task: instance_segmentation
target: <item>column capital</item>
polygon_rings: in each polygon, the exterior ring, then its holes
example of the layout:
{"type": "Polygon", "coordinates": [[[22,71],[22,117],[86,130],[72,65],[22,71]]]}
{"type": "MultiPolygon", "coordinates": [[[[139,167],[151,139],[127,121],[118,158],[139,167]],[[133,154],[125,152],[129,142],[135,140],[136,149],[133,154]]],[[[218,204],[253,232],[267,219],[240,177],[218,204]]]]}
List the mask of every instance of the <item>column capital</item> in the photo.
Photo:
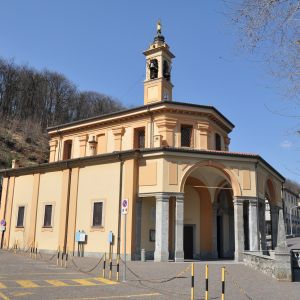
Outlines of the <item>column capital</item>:
{"type": "Polygon", "coordinates": [[[233,205],[243,205],[243,203],[247,200],[245,198],[239,197],[234,197],[233,203],[235,204],[233,205]]]}

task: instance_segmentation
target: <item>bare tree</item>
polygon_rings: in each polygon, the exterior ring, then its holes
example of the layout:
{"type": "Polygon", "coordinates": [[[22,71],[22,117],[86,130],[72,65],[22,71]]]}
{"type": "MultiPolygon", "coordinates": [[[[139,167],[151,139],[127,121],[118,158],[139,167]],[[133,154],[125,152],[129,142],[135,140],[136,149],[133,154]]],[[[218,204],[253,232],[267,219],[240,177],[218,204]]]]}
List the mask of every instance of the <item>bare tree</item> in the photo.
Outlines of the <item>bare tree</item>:
{"type": "Polygon", "coordinates": [[[241,46],[251,51],[259,53],[264,60],[268,62],[273,75],[282,80],[290,96],[299,96],[300,88],[300,0],[224,0],[228,6],[231,19],[238,27],[240,32],[239,37],[239,41],[241,46]]]}

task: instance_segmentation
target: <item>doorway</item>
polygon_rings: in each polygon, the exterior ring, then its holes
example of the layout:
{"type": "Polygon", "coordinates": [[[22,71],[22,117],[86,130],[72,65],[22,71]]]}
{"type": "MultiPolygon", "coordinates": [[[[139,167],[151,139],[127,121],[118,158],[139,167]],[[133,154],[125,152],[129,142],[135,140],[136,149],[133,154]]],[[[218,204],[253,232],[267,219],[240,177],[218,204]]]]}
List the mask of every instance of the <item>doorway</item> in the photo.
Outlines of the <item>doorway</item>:
{"type": "Polygon", "coordinates": [[[187,259],[193,259],[194,245],[194,225],[184,225],[184,258],[187,259]]]}

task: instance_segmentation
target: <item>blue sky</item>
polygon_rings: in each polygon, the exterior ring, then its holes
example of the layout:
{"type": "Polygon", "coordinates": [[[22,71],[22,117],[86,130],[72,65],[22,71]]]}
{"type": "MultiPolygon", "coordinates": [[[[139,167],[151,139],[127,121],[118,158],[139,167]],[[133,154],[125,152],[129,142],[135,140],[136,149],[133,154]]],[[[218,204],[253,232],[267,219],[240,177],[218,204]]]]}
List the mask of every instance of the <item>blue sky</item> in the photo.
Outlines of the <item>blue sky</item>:
{"type": "Polygon", "coordinates": [[[297,115],[299,107],[289,100],[285,99],[275,80],[269,76],[267,67],[259,58],[241,51],[237,46],[237,33],[234,26],[230,23],[228,15],[224,14],[223,0],[205,1],[171,1],[112,0],[108,1],[94,0],[81,1],[77,0],[53,0],[49,1],[31,0],[21,1],[0,1],[0,56],[4,58],[13,58],[16,63],[27,64],[39,70],[47,69],[63,73],[82,90],[93,90],[113,96],[129,107],[143,105],[143,82],[145,70],[143,51],[148,47],[155,34],[155,23],[160,17],[163,25],[163,33],[172,51],[176,57],[173,64],[172,77],[174,86],[173,95],[174,100],[199,104],[214,105],[237,126],[231,134],[230,151],[252,152],[259,154],[285,176],[300,182],[299,136],[296,132],[300,125],[299,118],[286,117],[285,115],[297,115]]]}

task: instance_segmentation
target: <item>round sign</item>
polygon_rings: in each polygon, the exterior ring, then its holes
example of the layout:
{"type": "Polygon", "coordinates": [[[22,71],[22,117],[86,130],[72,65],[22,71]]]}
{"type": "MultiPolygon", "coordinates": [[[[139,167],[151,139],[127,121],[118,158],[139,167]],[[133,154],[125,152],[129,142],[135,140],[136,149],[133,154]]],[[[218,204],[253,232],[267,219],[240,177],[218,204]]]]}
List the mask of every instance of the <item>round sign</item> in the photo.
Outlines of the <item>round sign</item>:
{"type": "Polygon", "coordinates": [[[128,205],[128,200],[126,199],[124,199],[122,203],[122,205],[125,209],[128,205]]]}
{"type": "Polygon", "coordinates": [[[0,223],[1,226],[6,226],[6,222],[3,218],[0,223]]]}

